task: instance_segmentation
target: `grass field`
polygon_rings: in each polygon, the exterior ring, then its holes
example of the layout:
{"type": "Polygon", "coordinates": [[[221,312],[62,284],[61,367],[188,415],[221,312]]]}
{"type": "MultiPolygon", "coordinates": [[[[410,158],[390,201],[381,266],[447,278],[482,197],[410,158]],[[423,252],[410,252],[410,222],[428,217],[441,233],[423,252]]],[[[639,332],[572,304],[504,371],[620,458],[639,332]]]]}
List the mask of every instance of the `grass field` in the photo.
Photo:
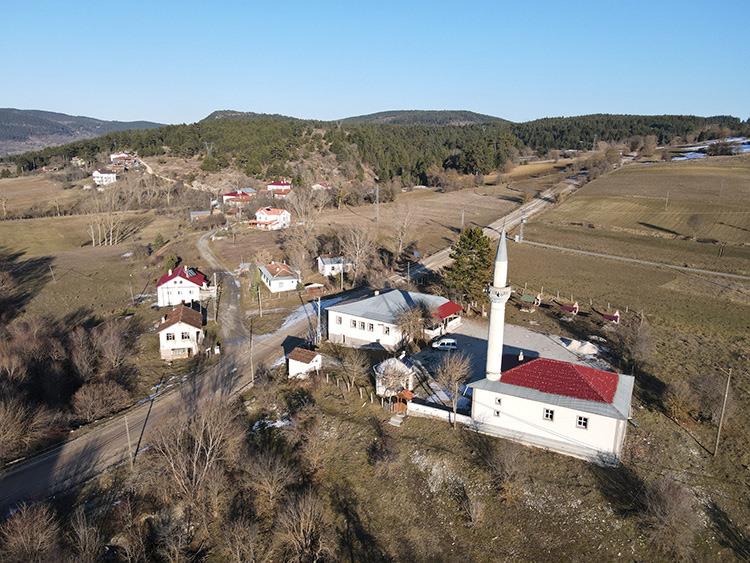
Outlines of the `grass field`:
{"type": "Polygon", "coordinates": [[[750,155],[648,165],[631,164],[591,182],[555,209],[531,221],[526,230],[526,237],[531,240],[595,251],[729,272],[750,273],[750,155]],[[719,258],[719,246],[726,243],[723,256],[719,258]]]}
{"type": "Polygon", "coordinates": [[[81,192],[77,189],[64,190],[61,183],[52,179],[47,175],[38,174],[14,178],[0,179],[0,197],[7,200],[6,204],[8,213],[25,210],[33,206],[37,206],[43,209],[53,208],[55,200],[61,205],[65,202],[80,197],[81,192]]]}

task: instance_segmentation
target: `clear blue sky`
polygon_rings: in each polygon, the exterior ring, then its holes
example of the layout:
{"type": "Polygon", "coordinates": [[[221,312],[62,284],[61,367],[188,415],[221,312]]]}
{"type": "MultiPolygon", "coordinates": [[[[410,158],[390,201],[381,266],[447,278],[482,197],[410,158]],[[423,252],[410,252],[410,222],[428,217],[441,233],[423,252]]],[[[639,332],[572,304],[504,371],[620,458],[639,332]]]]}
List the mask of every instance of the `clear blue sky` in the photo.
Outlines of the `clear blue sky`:
{"type": "Polygon", "coordinates": [[[330,119],[391,109],[466,109],[521,121],[545,116],[593,113],[670,113],[750,115],[750,5],[748,1],[517,2],[343,1],[199,2],[135,1],[105,2],[4,0],[0,6],[0,106],[41,109],[120,120],[145,119],[172,123],[196,121],[218,108],[330,119]]]}

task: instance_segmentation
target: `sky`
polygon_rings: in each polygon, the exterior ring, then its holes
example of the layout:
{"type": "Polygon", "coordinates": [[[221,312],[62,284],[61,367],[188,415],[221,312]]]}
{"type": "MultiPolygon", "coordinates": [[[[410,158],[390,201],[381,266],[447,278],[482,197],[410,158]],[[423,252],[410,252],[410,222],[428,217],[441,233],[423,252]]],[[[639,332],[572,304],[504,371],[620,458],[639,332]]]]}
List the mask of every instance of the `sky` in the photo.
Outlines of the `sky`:
{"type": "Polygon", "coordinates": [[[465,109],[518,121],[543,117],[595,113],[733,115],[746,119],[750,114],[750,43],[747,31],[750,14],[749,1],[551,1],[327,1],[141,1],[111,2],[0,0],[0,107],[49,110],[108,119],[189,123],[221,108],[327,120],[393,109],[465,109]]]}

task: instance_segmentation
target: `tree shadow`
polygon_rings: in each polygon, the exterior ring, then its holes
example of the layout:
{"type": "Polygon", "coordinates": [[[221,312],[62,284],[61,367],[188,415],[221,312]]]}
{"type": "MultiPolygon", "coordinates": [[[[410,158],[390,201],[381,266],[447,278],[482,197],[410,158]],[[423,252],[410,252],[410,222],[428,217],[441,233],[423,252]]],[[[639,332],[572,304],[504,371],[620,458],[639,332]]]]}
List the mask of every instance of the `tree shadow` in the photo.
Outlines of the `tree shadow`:
{"type": "Polygon", "coordinates": [[[588,466],[596,481],[597,486],[602,494],[611,504],[615,513],[622,517],[635,516],[643,513],[646,508],[644,496],[646,484],[634,471],[631,467],[621,464],[614,466],[607,464],[607,460],[603,460],[602,464],[593,463],[588,466]]]}
{"type": "Polygon", "coordinates": [[[729,548],[739,560],[750,561],[750,538],[744,533],[742,529],[732,522],[727,513],[720,507],[715,502],[711,501],[708,505],[707,513],[711,520],[714,529],[717,534],[719,543],[724,547],[729,548]]]}
{"type": "Polygon", "coordinates": [[[48,256],[24,258],[25,253],[21,251],[13,251],[5,247],[0,247],[0,323],[7,323],[21,313],[26,305],[35,297],[52,278],[51,266],[54,258],[48,256]]]}
{"type": "Polygon", "coordinates": [[[346,558],[350,561],[386,562],[390,560],[379,543],[376,537],[371,534],[361,516],[358,507],[358,500],[348,483],[344,482],[333,489],[331,496],[333,509],[343,518],[343,525],[338,531],[338,540],[341,551],[346,554],[346,558]]]}

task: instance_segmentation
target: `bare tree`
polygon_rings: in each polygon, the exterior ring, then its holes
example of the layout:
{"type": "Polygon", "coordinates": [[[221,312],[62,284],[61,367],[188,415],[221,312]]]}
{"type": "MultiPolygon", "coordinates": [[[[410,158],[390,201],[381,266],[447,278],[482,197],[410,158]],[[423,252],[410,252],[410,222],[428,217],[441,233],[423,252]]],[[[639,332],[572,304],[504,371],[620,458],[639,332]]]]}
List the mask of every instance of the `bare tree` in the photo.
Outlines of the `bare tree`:
{"type": "Polygon", "coordinates": [[[90,422],[124,408],[130,401],[130,396],[126,390],[112,380],[101,382],[84,384],[73,396],[73,408],[76,415],[85,422],[90,422]]]}
{"type": "Polygon", "coordinates": [[[407,343],[417,347],[426,340],[425,330],[432,317],[430,309],[423,302],[418,302],[410,306],[406,307],[398,312],[396,322],[398,328],[402,336],[403,344],[407,343]]]}
{"type": "Polygon", "coordinates": [[[322,500],[311,491],[307,491],[293,498],[279,518],[279,524],[280,532],[278,538],[284,552],[286,561],[303,563],[321,561],[330,552],[325,536],[324,512],[322,500]]]}
{"type": "Polygon", "coordinates": [[[697,532],[701,525],[699,514],[695,507],[695,497],[685,486],[669,477],[662,477],[647,489],[645,496],[646,512],[646,518],[650,543],[656,550],[669,558],[684,561],[689,560],[697,532]]]}
{"type": "Polygon", "coordinates": [[[25,562],[31,562],[52,561],[59,557],[59,524],[52,511],[47,505],[27,505],[23,504],[0,528],[0,556],[4,561],[25,562]]]}
{"type": "Polygon", "coordinates": [[[368,268],[375,254],[375,241],[374,236],[371,230],[359,227],[349,227],[339,232],[340,245],[344,256],[352,262],[352,272],[353,280],[355,285],[359,284],[366,276],[368,272],[368,268]]]}
{"type": "Polygon", "coordinates": [[[360,350],[351,349],[346,351],[343,360],[343,368],[346,374],[350,379],[351,382],[361,387],[365,387],[369,386],[370,380],[369,376],[370,368],[370,363],[366,354],[360,350]]]}
{"type": "Polygon", "coordinates": [[[105,542],[96,526],[90,523],[84,511],[83,507],[78,507],[71,518],[69,537],[69,541],[76,554],[76,560],[85,563],[93,563],[99,559],[105,546],[105,542]]]}
{"type": "Polygon", "coordinates": [[[237,563],[253,563],[264,559],[265,552],[262,548],[262,543],[259,534],[257,525],[253,522],[245,518],[240,518],[225,525],[221,534],[221,542],[217,550],[219,555],[223,561],[231,561],[237,563]]]}
{"type": "Polygon", "coordinates": [[[641,154],[644,156],[651,156],[655,153],[657,146],[657,139],[655,135],[648,135],[643,138],[643,145],[641,149],[641,154]]]}
{"type": "Polygon", "coordinates": [[[271,452],[261,452],[251,461],[249,473],[251,480],[250,486],[262,496],[264,505],[262,511],[268,515],[272,514],[279,500],[289,486],[296,482],[299,476],[297,471],[278,454],[271,452]]]}
{"type": "Polygon", "coordinates": [[[409,241],[410,234],[413,228],[412,223],[414,219],[411,206],[406,205],[398,205],[394,213],[395,223],[393,231],[393,235],[396,247],[396,258],[398,259],[402,256],[405,246],[409,241]]]}
{"type": "Polygon", "coordinates": [[[6,396],[0,399],[0,460],[8,460],[15,456],[20,454],[27,448],[42,439],[47,433],[54,420],[54,418],[50,412],[41,407],[33,407],[25,404],[13,396],[6,396]]]}
{"type": "Polygon", "coordinates": [[[470,372],[470,362],[467,356],[457,353],[449,353],[443,357],[436,371],[436,379],[441,385],[450,390],[453,413],[453,428],[456,429],[456,418],[460,384],[464,382],[468,377],[470,372]]]}
{"type": "Polygon", "coordinates": [[[109,321],[97,327],[94,333],[96,344],[102,357],[110,370],[118,370],[124,365],[131,352],[130,348],[126,339],[125,334],[130,328],[126,323],[121,323],[113,321],[109,321]]]}
{"type": "Polygon", "coordinates": [[[178,419],[157,435],[153,443],[154,452],[163,465],[163,473],[162,480],[177,497],[193,505],[203,500],[212,490],[212,480],[216,480],[222,463],[231,463],[236,459],[242,434],[238,427],[235,409],[222,404],[218,399],[203,404],[186,419],[178,419]]]}

